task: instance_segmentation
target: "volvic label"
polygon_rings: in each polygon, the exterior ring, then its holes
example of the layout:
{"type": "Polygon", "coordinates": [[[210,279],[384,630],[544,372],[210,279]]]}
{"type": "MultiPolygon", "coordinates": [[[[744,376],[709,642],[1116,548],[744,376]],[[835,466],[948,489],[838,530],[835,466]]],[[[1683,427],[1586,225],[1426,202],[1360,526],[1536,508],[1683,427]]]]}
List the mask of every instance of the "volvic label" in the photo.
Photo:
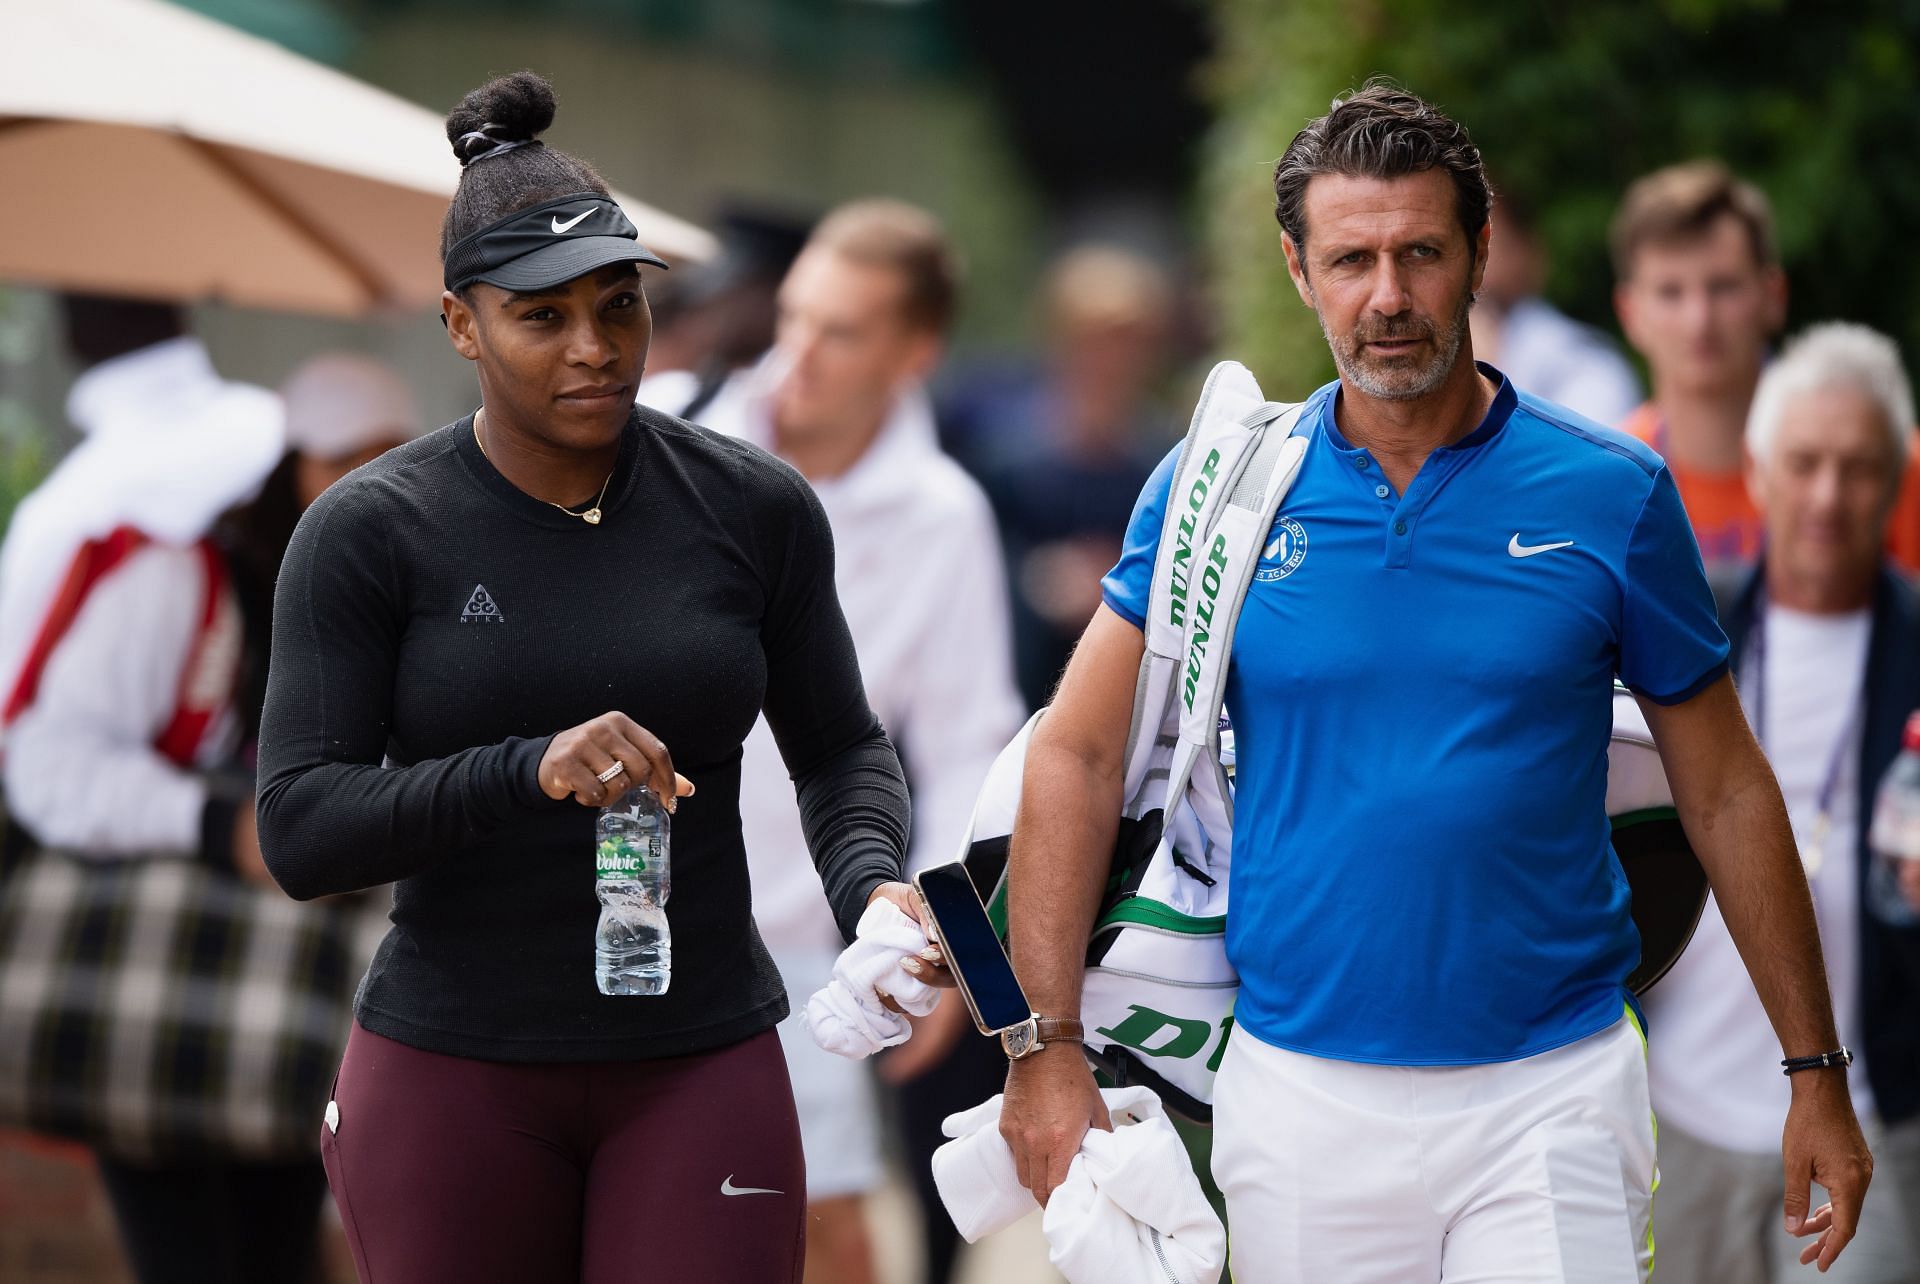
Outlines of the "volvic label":
{"type": "Polygon", "coordinates": [[[1171,561],[1169,608],[1171,625],[1184,628],[1192,570],[1194,535],[1211,486],[1216,479],[1221,456],[1219,449],[1211,450],[1186,496],[1187,510],[1181,515],[1176,534],[1176,544],[1171,561]]]}
{"type": "Polygon", "coordinates": [[[628,879],[636,877],[644,871],[651,846],[639,847],[615,840],[608,840],[600,842],[596,849],[596,874],[599,879],[628,879]]]}

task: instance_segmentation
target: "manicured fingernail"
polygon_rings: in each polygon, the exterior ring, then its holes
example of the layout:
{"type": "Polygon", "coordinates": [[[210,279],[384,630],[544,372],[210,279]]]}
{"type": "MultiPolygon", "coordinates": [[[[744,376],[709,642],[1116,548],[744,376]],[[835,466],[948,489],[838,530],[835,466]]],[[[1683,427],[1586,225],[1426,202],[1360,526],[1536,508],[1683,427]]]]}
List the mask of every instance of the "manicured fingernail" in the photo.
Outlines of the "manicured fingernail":
{"type": "Polygon", "coordinates": [[[903,960],[902,966],[909,974],[917,976],[923,971],[922,964],[916,959],[910,957],[903,960]]]}
{"type": "Polygon", "coordinates": [[[920,952],[920,957],[930,962],[938,960],[940,953],[937,947],[930,945],[920,952]]]}

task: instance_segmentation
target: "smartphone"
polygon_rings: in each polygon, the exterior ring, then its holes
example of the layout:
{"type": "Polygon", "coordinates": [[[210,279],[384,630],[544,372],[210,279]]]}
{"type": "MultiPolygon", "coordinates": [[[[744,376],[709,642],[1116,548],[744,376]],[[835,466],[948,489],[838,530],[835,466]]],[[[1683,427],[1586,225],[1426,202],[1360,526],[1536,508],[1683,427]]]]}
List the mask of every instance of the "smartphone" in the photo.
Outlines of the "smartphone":
{"type": "Polygon", "coordinates": [[[929,916],[935,936],[974,1022],[982,1034],[993,1035],[1027,1021],[1033,1013],[975,887],[963,865],[957,862],[924,869],[912,878],[929,916]]]}

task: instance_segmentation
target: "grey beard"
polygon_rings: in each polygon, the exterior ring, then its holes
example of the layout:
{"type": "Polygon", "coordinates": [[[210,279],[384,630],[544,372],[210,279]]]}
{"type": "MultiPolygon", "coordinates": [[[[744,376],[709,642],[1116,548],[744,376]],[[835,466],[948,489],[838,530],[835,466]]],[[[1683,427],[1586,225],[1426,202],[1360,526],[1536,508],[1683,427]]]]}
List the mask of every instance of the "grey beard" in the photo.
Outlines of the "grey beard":
{"type": "Polygon", "coordinates": [[[1449,325],[1437,332],[1435,356],[1427,366],[1417,369],[1376,370],[1359,358],[1359,343],[1337,338],[1328,328],[1323,314],[1316,304],[1316,315],[1342,381],[1365,395],[1379,400],[1396,401],[1416,400],[1432,393],[1444,383],[1455,367],[1468,329],[1468,316],[1473,300],[1469,293],[1463,299],[1449,325]]]}

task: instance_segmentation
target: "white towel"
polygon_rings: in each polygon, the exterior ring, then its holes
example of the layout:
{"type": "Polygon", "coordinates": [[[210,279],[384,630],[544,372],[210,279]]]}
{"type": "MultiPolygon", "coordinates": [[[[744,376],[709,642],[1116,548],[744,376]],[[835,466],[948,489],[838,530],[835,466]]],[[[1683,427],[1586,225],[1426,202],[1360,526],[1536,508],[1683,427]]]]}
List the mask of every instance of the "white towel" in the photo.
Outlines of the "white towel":
{"type": "Polygon", "coordinates": [[[1039,1208],[1031,1192],[1020,1184],[1012,1152],[997,1130],[1005,1097],[997,1094],[976,1107],[947,1117],[942,1124],[943,1135],[953,1139],[936,1148],[930,1163],[940,1197],[961,1236],[971,1244],[1012,1224],[1039,1208]]]}
{"type": "Polygon", "coordinates": [[[940,992],[900,966],[907,957],[919,955],[930,943],[920,925],[891,902],[881,898],[868,906],[856,928],[856,939],[836,960],[832,982],[808,999],[803,1018],[815,1042],[824,1050],[855,1060],[907,1040],[912,1027],[905,1017],[884,1007],[880,996],[890,996],[904,1011],[920,1017],[932,1011],[940,992]]]}
{"type": "MultiPolygon", "coordinates": [[[[1155,1094],[1142,1086],[1102,1091],[1115,1131],[1089,1130],[1064,1182],[1051,1195],[1042,1223],[1053,1263],[1072,1284],[1126,1284],[1129,1280],[1159,1284],[1214,1284],[1227,1259],[1225,1230],[1206,1199],[1187,1153],[1155,1094]]],[[[933,1171],[942,1200],[963,1236],[972,1242],[1012,1224],[1038,1206],[1030,1193],[1019,1185],[1012,1154],[997,1130],[1003,1099],[997,1095],[977,1108],[948,1117],[942,1131],[953,1139],[934,1152],[933,1171]]]]}
{"type": "Polygon", "coordinates": [[[1052,1264],[1073,1284],[1090,1284],[1094,1281],[1153,1281],[1157,1284],[1216,1284],[1226,1261],[1226,1231],[1203,1193],[1184,1144],[1153,1098],[1154,1116],[1111,1132],[1089,1131],[1061,1186],[1050,1196],[1042,1222],[1052,1264]]]}

